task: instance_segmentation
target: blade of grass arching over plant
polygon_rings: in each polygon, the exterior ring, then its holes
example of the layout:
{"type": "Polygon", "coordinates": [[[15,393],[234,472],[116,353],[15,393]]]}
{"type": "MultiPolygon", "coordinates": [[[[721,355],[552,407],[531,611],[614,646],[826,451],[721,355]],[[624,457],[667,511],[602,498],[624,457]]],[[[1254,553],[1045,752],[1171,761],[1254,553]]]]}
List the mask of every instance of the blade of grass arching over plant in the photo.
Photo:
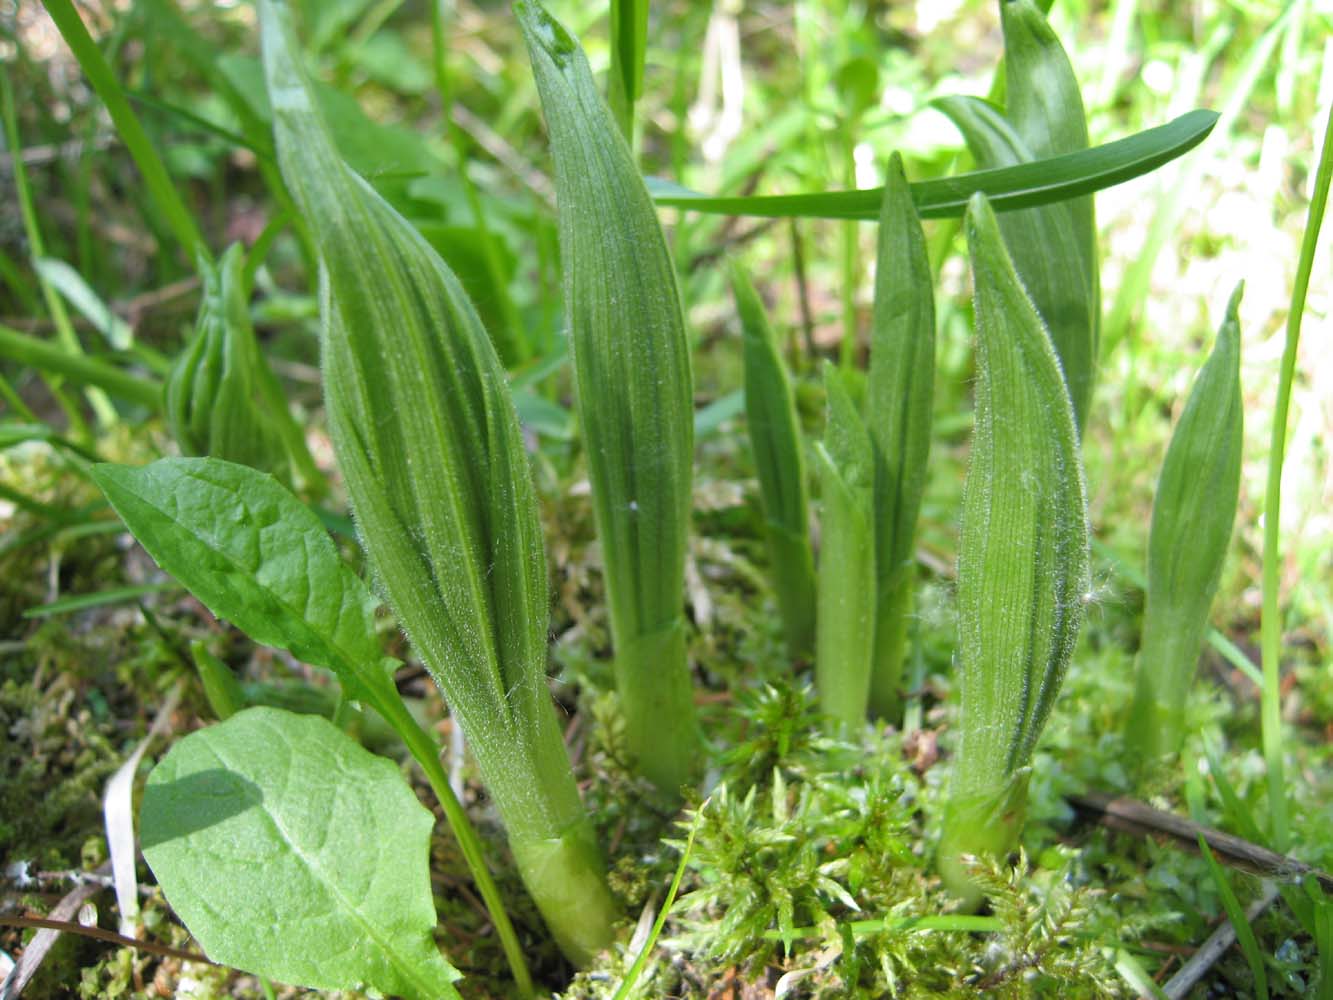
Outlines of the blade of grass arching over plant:
{"type": "Polygon", "coordinates": [[[788,374],[763,306],[745,271],[738,263],[732,263],[731,284],[741,322],[743,338],[744,396],[747,429],[758,475],[773,581],[791,659],[807,659],[813,654],[815,638],[815,576],[809,529],[808,492],[800,429],[788,374]]]}
{"type": "MultiPolygon", "coordinates": [[[[1041,11],[1029,0],[1001,0],[1001,19],[1005,42],[1006,118],[1033,158],[1086,151],[1089,141],[1083,103],[1076,76],[1063,47],[1041,11]]],[[[1085,425],[1094,384],[1100,321],[1099,259],[1093,199],[1091,194],[1041,209],[1052,216],[1065,215],[1073,231],[1074,257],[1064,260],[1062,271],[1038,283],[1035,276],[1041,273],[1024,249],[1023,258],[1013,258],[1018,271],[1049,330],[1066,378],[1080,434],[1085,425]],[[1068,299],[1056,291],[1061,287],[1069,288],[1068,299]]]]}
{"type": "Polygon", "coordinates": [[[1231,538],[1239,494],[1243,422],[1240,376],[1240,334],[1237,315],[1241,293],[1240,286],[1232,295],[1212,353],[1194,383],[1163,462],[1152,511],[1144,620],[1135,694],[1126,744],[1142,765],[1154,766],[1164,756],[1178,752],[1184,737],[1185,699],[1195,671],[1212,603],[1231,538]]]}
{"type": "MultiPolygon", "coordinates": [[[[975,171],[911,184],[913,200],[922,219],[961,217],[972,195],[980,192],[990,198],[993,210],[1003,212],[1057,202],[1102,190],[1146,174],[1190,151],[1207,137],[1217,120],[1216,112],[1195,109],[1164,125],[1088,149],[1006,167],[975,171]]],[[[788,218],[876,219],[883,199],[882,188],[767,196],[709,196],[667,181],[649,177],[648,187],[658,205],[716,214],[788,218]]]]}
{"type": "Polygon", "coordinates": [[[871,438],[845,387],[840,372],[827,362],[824,375],[828,401],[826,438],[814,447],[822,494],[821,541],[818,582],[817,637],[815,681],[821,709],[828,718],[834,732],[856,738],[865,722],[869,698],[874,640],[875,587],[874,452],[871,438]]]}
{"type": "Polygon", "coordinates": [[[935,324],[932,278],[923,230],[912,203],[900,156],[896,152],[890,160],[879,227],[869,375],[867,386],[867,424],[874,447],[875,592],[874,641],[870,709],[876,716],[896,724],[902,715],[902,677],[906,635],[914,586],[914,536],[924,490],[930,445],[934,374],[935,324]]]}
{"type": "Polygon", "coordinates": [[[43,0],[43,5],[77,60],[82,71],[105,106],[123,142],[138,166],[150,194],[168,222],[188,259],[209,252],[191,214],[181,198],[153,144],[129,104],[111,68],[97,46],[70,0],[43,0]]]}
{"type": "Polygon", "coordinates": [[[1317,168],[1287,320],[1276,402],[1274,408],[1264,508],[1261,641],[1264,682],[1261,709],[1263,747],[1267,770],[1273,848],[1284,853],[1290,844],[1289,814],[1284,777],[1283,746],[1281,727],[1281,686],[1280,669],[1283,631],[1279,600],[1281,476],[1284,462],[1291,391],[1295,375],[1298,344],[1309,284],[1333,174],[1333,107],[1325,123],[1323,143],[1317,168]]]}
{"type": "Polygon", "coordinates": [[[632,147],[634,143],[634,110],[638,99],[642,96],[648,29],[649,0],[610,0],[610,32],[611,62],[608,86],[608,102],[625,139],[632,147]]]}
{"type": "Polygon", "coordinates": [[[554,936],[571,960],[584,965],[609,941],[616,910],[605,884],[602,859],[582,807],[545,680],[547,608],[545,561],[533,485],[519,425],[499,360],[458,280],[420,235],[340,159],[312,98],[283,6],[268,0],[261,4],[263,54],[280,166],[320,253],[321,336],[326,403],[337,456],[374,574],[415,649],[440,687],[471,748],[504,824],[520,873],[554,936]]]}
{"type": "Polygon", "coordinates": [[[994,213],[980,194],[972,202],[965,225],[973,270],[977,340],[976,421],[969,469],[964,491],[958,567],[960,734],[936,864],[947,886],[969,906],[980,902],[980,890],[968,875],[964,855],[1002,857],[1017,844],[1025,810],[1029,760],[1069,663],[1082,619],[1082,598],[1089,586],[1089,538],[1084,480],[1073,411],[1052,343],[1008,256],[994,213]]]}
{"type": "Polygon", "coordinates": [[[111,396],[142,406],[154,412],[160,411],[163,404],[161,383],[123,370],[100,360],[68,352],[62,347],[0,325],[0,357],[79,384],[97,387],[111,396]]]}
{"type": "MultiPolygon", "coordinates": [[[[1209,161],[1201,156],[1182,164],[1170,188],[1160,193],[1151,212],[1152,222],[1144,243],[1122,278],[1103,325],[1103,342],[1099,351],[1107,357],[1126,335],[1148,295],[1152,272],[1159,254],[1178,227],[1180,220],[1192,203],[1191,195],[1199,188],[1199,180],[1209,161]]],[[[1294,0],[1289,1],[1282,13],[1251,46],[1240,63],[1219,115],[1215,117],[1219,138],[1224,142],[1242,113],[1248,108],[1250,98],[1274,52],[1295,6],[1294,0]]]]}
{"type": "MultiPolygon", "coordinates": [[[[1098,308],[1094,295],[1094,280],[1082,259],[1071,201],[1005,213],[998,217],[1001,231],[1022,281],[1047,326],[1066,377],[1080,428],[1090,400],[1096,356],[1093,344],[1098,308]]],[[[934,105],[949,117],[962,134],[975,160],[986,168],[1033,160],[1031,150],[997,108],[983,100],[967,97],[953,97],[937,100],[934,105]]]]}
{"type": "Polygon", "coordinates": [[[614,646],[616,682],[626,720],[629,745],[640,771],[673,800],[695,772],[700,744],[686,654],[683,608],[684,560],[690,517],[693,431],[690,358],[676,278],[663,234],[626,142],[594,84],[588,63],[576,40],[535,1],[514,4],[524,34],[547,123],[556,176],[565,306],[598,535],[601,543],[614,646]]]}

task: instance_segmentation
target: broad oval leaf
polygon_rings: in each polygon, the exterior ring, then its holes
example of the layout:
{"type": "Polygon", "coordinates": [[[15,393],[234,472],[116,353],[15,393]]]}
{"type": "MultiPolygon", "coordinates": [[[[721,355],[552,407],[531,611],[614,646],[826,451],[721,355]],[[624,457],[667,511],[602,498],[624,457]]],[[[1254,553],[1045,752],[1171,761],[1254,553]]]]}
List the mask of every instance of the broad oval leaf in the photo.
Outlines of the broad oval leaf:
{"type": "MultiPolygon", "coordinates": [[[[990,198],[993,210],[1000,212],[1056,202],[1098,191],[1141,176],[1186,153],[1205,139],[1216,123],[1218,114],[1207,110],[1192,110],[1166,124],[1096,147],[1008,167],[985,170],[913,183],[912,197],[921,219],[962,216],[972,195],[980,192],[990,198]]],[[[766,196],[710,196],[655,177],[646,182],[656,204],[715,214],[758,216],[876,220],[883,198],[883,188],[766,196]]]]}
{"type": "Polygon", "coordinates": [[[341,558],[316,515],[267,474],[215,458],[165,458],[140,468],[100,463],[90,473],[131,532],[162,568],[182,583],[218,617],[230,621],[257,642],[291,651],[299,659],[334,670],[349,697],[368,703],[387,717],[398,700],[374,627],[374,612],[379,603],[341,558]]]}
{"type": "Polygon", "coordinates": [[[371,754],[325,720],[268,708],[251,708],[180,740],[149,776],[140,813],[143,853],[171,905],[212,960],[263,976],[316,989],[368,989],[423,1000],[458,997],[452,983],[460,976],[443,958],[431,935],[437,920],[430,889],[429,844],[433,818],[416,798],[393,763],[371,754]]]}

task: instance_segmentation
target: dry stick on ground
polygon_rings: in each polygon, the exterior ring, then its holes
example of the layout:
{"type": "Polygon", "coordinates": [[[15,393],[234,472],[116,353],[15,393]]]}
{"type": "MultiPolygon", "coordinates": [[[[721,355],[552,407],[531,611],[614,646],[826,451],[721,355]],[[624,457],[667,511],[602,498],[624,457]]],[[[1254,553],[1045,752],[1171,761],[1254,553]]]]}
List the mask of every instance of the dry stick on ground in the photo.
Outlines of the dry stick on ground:
{"type": "MultiPolygon", "coordinates": [[[[46,928],[39,931],[28,943],[10,974],[0,986],[0,1000],[8,1000],[19,997],[26,986],[39,969],[47,954],[59,936],[60,930],[46,928]]],[[[72,920],[86,901],[107,887],[100,881],[79,882],[53,909],[48,916],[54,920],[65,921],[72,920]]],[[[109,860],[96,870],[98,876],[110,876],[111,868],[109,860]]]]}
{"type": "MultiPolygon", "coordinates": [[[[1229,920],[1225,920],[1169,981],[1163,986],[1163,993],[1171,1000],[1183,1000],[1213,964],[1226,952],[1236,939],[1236,932],[1229,920]]],[[[1252,903],[1246,912],[1246,921],[1252,923],[1278,896],[1278,890],[1274,884],[1267,883],[1262,895],[1252,903]]]]}
{"type": "Polygon", "coordinates": [[[1333,892],[1333,876],[1302,862],[1238,837],[1151,807],[1134,799],[1092,792],[1082,795],[1067,796],[1068,801],[1080,812],[1093,815],[1108,828],[1139,835],[1166,837],[1197,854],[1197,840],[1201,836],[1218,859],[1229,866],[1249,873],[1283,882],[1296,882],[1307,876],[1314,876],[1325,891],[1333,892]]]}
{"type": "MultiPolygon", "coordinates": [[[[47,918],[14,916],[0,916],[0,924],[21,928],[36,928],[49,931],[73,933],[125,947],[173,958],[210,965],[216,965],[201,953],[192,952],[133,938],[95,926],[86,926],[75,922],[47,918]]],[[[18,997],[17,989],[12,995],[18,997]]]]}

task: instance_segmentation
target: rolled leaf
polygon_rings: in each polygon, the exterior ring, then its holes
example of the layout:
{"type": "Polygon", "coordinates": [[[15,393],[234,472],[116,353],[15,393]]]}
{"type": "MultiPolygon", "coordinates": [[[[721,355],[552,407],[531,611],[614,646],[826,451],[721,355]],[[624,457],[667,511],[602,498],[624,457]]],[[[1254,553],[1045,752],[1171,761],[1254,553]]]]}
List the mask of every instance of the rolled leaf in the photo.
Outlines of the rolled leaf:
{"type": "Polygon", "coordinates": [[[557,940],[572,960],[585,964],[608,940],[616,913],[603,879],[601,858],[584,814],[545,681],[547,606],[545,563],[533,485],[519,425],[500,360],[457,279],[424,239],[339,158],[311,98],[282,6],[261,3],[264,58],[279,164],[321,257],[321,334],[326,402],[334,445],[375,577],[418,653],[436,681],[465,735],[507,831],[521,874],[557,940]]]}
{"type": "Polygon", "coordinates": [[[895,723],[901,712],[902,669],[907,623],[912,605],[915,531],[924,489],[930,446],[933,393],[935,320],[931,273],[923,232],[913,204],[900,157],[896,152],[890,160],[880,218],[866,420],[875,451],[875,582],[874,651],[870,699],[871,712],[895,723]]]}
{"type": "Polygon", "coordinates": [[[836,369],[830,363],[824,368],[829,408],[825,440],[814,447],[823,500],[818,585],[816,684],[820,705],[834,732],[855,735],[865,723],[869,695],[874,637],[875,580],[874,503],[875,462],[871,438],[836,369]]]}
{"type": "Polygon", "coordinates": [[[973,268],[977,339],[976,417],[970,467],[964,490],[958,570],[959,643],[958,648],[959,738],[937,862],[946,885],[968,905],[979,903],[980,891],[968,875],[964,858],[969,855],[1003,856],[1016,845],[1025,809],[1028,763],[1072,656],[1089,581],[1089,540],[1084,479],[1072,408],[1051,341],[1008,256],[995,216],[982,195],[970,205],[965,227],[973,268]]]}
{"type": "Polygon", "coordinates": [[[799,425],[788,375],[762,303],[742,266],[733,263],[731,274],[732,289],[740,316],[743,337],[744,395],[748,434],[756,464],[773,579],[790,655],[795,660],[813,655],[815,635],[815,572],[809,532],[809,508],[806,475],[799,425]]]}
{"type": "MultiPolygon", "coordinates": [[[[1089,144],[1084,108],[1073,66],[1041,9],[1030,0],[1001,0],[1001,20],[1005,43],[1006,116],[1033,159],[1084,152],[1089,144]]],[[[1045,276],[1036,289],[1028,286],[1039,313],[1046,319],[1069,386],[1078,428],[1083,427],[1091,400],[1100,326],[1100,285],[1097,240],[1093,200],[1089,195],[1060,203],[1071,223],[1076,254],[1059,272],[1045,276]],[[1061,283],[1068,285],[1065,295],[1058,294],[1061,283]]],[[[1022,259],[1014,259],[1020,276],[1028,282],[1029,269],[1034,275],[1040,271],[1029,258],[1034,251],[1025,246],[1022,259]]]]}
{"type": "MultiPolygon", "coordinates": [[[[999,224],[1019,276],[1047,326],[1069,386],[1080,429],[1089,403],[1096,358],[1093,354],[1099,304],[1094,298],[1095,276],[1088,271],[1078,239],[1073,201],[1000,214],[999,224]]],[[[1030,161],[1034,156],[1009,122],[987,101],[970,97],[949,97],[934,102],[957,126],[979,166],[994,167],[1030,161]]]]}
{"type": "Polygon", "coordinates": [[[1240,380],[1240,336],[1237,312],[1243,288],[1238,286],[1231,298],[1212,353],[1197,376],[1167,450],[1157,486],[1150,529],[1143,636],[1127,747],[1147,765],[1178,751],[1183,740],[1185,699],[1195,672],[1209,614],[1231,538],[1238,503],[1242,450],[1243,413],[1240,380]]]}
{"type": "Polygon", "coordinates": [[[241,244],[233,244],[216,265],[201,256],[198,265],[203,284],[203,293],[193,337],[173,365],[166,384],[166,410],[168,423],[181,450],[188,456],[210,456],[286,477],[288,460],[277,427],[284,414],[270,412],[262,395],[259,368],[266,365],[251,328],[244,288],[244,259],[241,244]]]}
{"type": "Polygon", "coordinates": [[[566,315],[598,535],[601,543],[614,646],[616,684],[627,723],[626,734],[637,768],[672,799],[696,771],[699,741],[686,653],[683,607],[684,565],[690,517],[693,433],[690,357],[675,274],[658,220],[626,142],[596,88],[586,59],[576,40],[535,1],[513,5],[525,38],[546,121],[554,160],[566,315]]]}

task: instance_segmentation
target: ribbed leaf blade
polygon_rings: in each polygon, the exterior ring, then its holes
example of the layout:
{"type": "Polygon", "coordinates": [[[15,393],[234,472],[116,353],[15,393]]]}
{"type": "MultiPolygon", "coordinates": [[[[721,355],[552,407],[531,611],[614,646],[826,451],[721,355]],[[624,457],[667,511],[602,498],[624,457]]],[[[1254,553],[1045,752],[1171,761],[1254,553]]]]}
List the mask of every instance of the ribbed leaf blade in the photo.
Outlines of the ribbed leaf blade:
{"type": "Polygon", "coordinates": [[[960,736],[939,863],[947,885],[971,903],[979,897],[960,860],[963,854],[1002,855],[1012,847],[1022,823],[1027,765],[1073,653],[1089,579],[1089,541],[1084,480],[1072,407],[1052,344],[1011,263],[992,210],[981,195],[970,205],[966,228],[973,269],[977,339],[976,417],[970,468],[965,486],[958,566],[960,736]]]}
{"type": "Polygon", "coordinates": [[[890,159],[879,228],[866,421],[875,449],[875,647],[870,709],[882,717],[895,722],[901,705],[900,687],[907,620],[911,605],[915,531],[924,489],[930,447],[933,392],[935,322],[932,280],[923,231],[914,207],[900,157],[896,154],[890,159]]]}
{"type": "Polygon", "coordinates": [[[1237,288],[1231,298],[1213,350],[1195,381],[1168,448],[1157,485],[1149,538],[1148,567],[1143,634],[1129,745],[1149,762],[1179,749],[1184,736],[1184,708],[1231,537],[1238,503],[1243,439],[1243,405],[1240,382],[1240,339],[1238,311],[1242,287],[1237,288]]]}
{"type": "Polygon", "coordinates": [[[566,313],[598,535],[601,542],[616,657],[617,686],[627,718],[627,735],[640,769],[671,796],[694,770],[697,742],[691,686],[684,652],[683,577],[691,497],[693,425],[690,359],[675,275],[663,234],[629,148],[597,90],[586,59],[574,38],[535,1],[515,3],[545,115],[555,167],[566,313]]]}
{"type": "Polygon", "coordinates": [[[742,266],[734,263],[730,281],[741,321],[743,340],[744,396],[747,427],[758,475],[774,581],[790,653],[795,659],[813,654],[815,626],[815,576],[809,532],[808,487],[799,425],[789,378],[762,303],[742,266]]]}
{"type": "Polygon", "coordinates": [[[376,579],[465,733],[503,819],[525,881],[561,945],[575,962],[586,962],[607,941],[614,909],[602,881],[600,856],[588,830],[545,680],[547,608],[545,561],[532,481],[518,421],[501,364],[458,280],[424,239],[338,157],[297,58],[284,7],[267,0],[262,5],[264,58],[279,164],[319,252],[323,366],[326,402],[335,449],[376,579]]]}
{"type": "MultiPolygon", "coordinates": [[[[1100,304],[1094,301],[1095,275],[1089,273],[1075,223],[1075,202],[1065,202],[1001,214],[998,221],[1016,268],[1049,331],[1068,384],[1080,429],[1090,400],[1095,362],[1095,337],[1100,304]]],[[[985,168],[1031,161],[1034,157],[1022,138],[996,107],[979,98],[949,97],[934,102],[959,128],[976,161],[985,168]]]]}
{"type": "Polygon", "coordinates": [[[837,731],[856,734],[864,723],[869,698],[874,637],[875,579],[874,498],[875,464],[872,440],[836,368],[826,363],[825,375],[828,403],[826,438],[814,447],[822,494],[821,541],[818,582],[816,685],[821,707],[837,731]]]}

